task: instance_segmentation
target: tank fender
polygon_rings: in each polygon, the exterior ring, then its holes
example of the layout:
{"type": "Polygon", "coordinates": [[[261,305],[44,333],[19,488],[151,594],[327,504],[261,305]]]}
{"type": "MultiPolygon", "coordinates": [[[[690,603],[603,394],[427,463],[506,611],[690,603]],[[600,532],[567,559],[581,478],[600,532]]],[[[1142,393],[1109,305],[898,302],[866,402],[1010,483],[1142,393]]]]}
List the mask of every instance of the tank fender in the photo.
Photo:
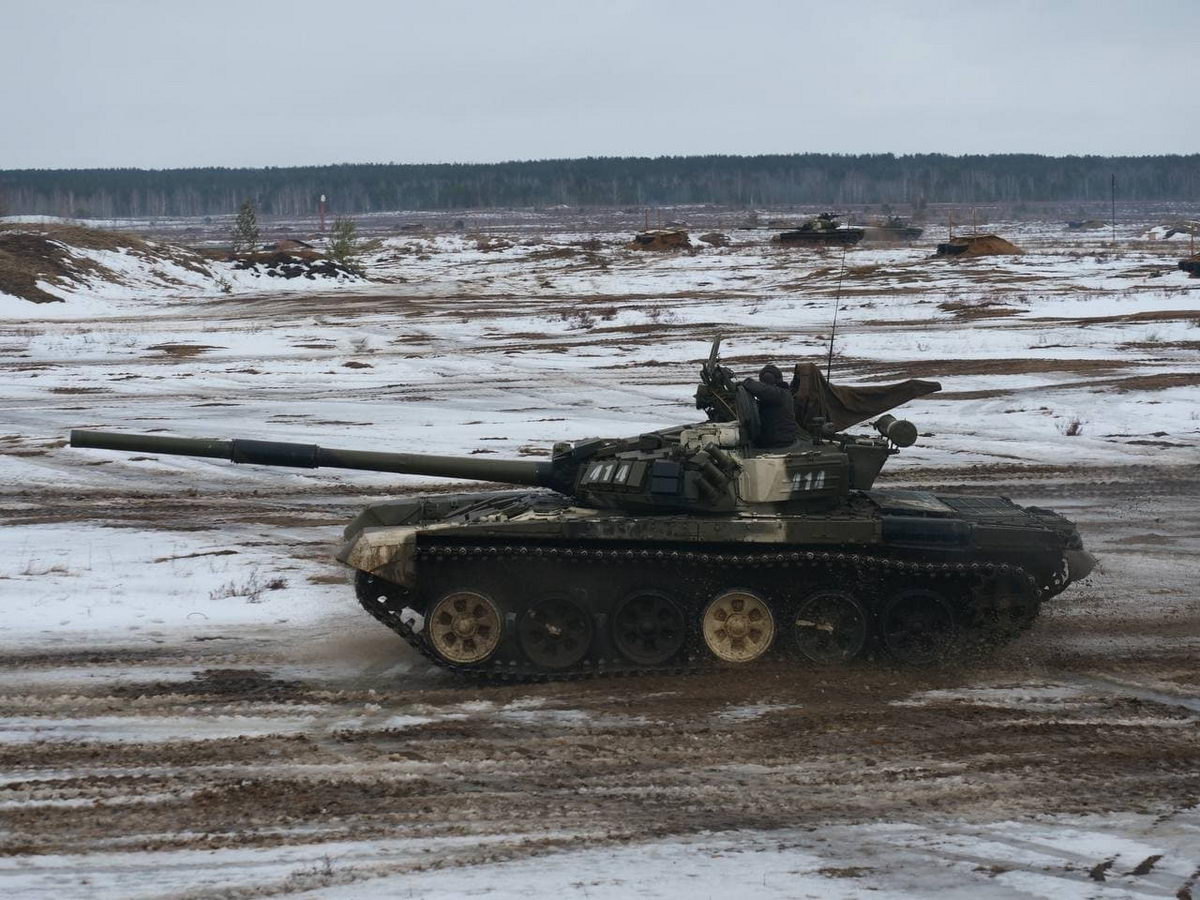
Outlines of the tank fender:
{"type": "Polygon", "coordinates": [[[1081,549],[1068,549],[1064,553],[1068,572],[1068,583],[1074,583],[1087,577],[1093,570],[1097,562],[1095,556],[1088,552],[1081,549]]]}
{"type": "Polygon", "coordinates": [[[950,546],[965,546],[971,543],[973,529],[970,523],[957,519],[896,515],[884,515],[882,519],[882,535],[885,542],[903,544],[950,546]]]}
{"type": "Polygon", "coordinates": [[[416,569],[415,562],[418,527],[373,527],[361,529],[341,546],[336,557],[339,561],[356,570],[373,574],[399,585],[410,588],[415,586],[416,569]]]}

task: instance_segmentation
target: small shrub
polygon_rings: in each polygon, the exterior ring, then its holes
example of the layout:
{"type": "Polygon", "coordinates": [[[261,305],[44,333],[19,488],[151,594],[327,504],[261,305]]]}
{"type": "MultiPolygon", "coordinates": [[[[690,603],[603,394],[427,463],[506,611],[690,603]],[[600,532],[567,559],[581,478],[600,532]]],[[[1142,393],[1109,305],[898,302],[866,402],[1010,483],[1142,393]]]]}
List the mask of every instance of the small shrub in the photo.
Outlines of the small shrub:
{"type": "Polygon", "coordinates": [[[655,325],[666,324],[673,324],[679,322],[679,317],[676,311],[657,306],[649,309],[645,314],[648,320],[655,325]]]}
{"type": "Polygon", "coordinates": [[[1084,421],[1078,417],[1073,417],[1064,422],[1059,421],[1056,425],[1057,430],[1065,436],[1077,436],[1083,434],[1084,421]]]}
{"type": "Polygon", "coordinates": [[[560,314],[560,318],[566,323],[568,328],[578,330],[589,330],[595,326],[596,322],[595,318],[586,310],[581,310],[577,312],[573,312],[564,311],[560,314]]]}
{"type": "Polygon", "coordinates": [[[264,582],[260,580],[259,574],[257,570],[250,573],[246,580],[240,583],[232,580],[211,591],[209,595],[209,602],[236,597],[245,597],[247,603],[260,603],[264,592],[285,589],[288,585],[287,580],[280,576],[276,576],[264,582]]]}
{"type": "Polygon", "coordinates": [[[253,252],[259,244],[260,234],[255,210],[252,202],[248,199],[241,204],[235,222],[232,239],[232,250],[233,254],[253,252]]]}
{"type": "Polygon", "coordinates": [[[331,259],[340,264],[352,267],[357,265],[359,250],[355,224],[350,218],[338,218],[333,221],[327,247],[327,254],[331,259]]]}

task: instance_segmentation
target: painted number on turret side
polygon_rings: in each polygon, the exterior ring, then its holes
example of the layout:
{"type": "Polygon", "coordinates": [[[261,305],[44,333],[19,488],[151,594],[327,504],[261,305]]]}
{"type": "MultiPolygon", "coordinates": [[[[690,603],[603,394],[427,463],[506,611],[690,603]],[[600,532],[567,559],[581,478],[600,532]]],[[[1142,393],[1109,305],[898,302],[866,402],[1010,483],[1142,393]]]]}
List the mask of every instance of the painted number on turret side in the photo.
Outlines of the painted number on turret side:
{"type": "Polygon", "coordinates": [[[792,475],[792,492],[812,491],[824,489],[826,480],[826,474],[824,470],[817,471],[797,472],[792,475]]]}

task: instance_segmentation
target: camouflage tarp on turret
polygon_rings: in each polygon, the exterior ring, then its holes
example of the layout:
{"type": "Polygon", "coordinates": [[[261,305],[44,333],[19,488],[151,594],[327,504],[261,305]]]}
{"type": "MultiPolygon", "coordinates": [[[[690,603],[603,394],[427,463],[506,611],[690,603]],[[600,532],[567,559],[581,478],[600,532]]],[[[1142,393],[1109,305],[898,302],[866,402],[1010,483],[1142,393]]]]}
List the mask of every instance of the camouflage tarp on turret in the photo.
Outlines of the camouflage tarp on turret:
{"type": "Polygon", "coordinates": [[[791,388],[794,395],[797,421],[806,426],[816,418],[823,418],[831,429],[839,431],[882,414],[910,400],[939,391],[942,386],[937,382],[913,379],[894,384],[874,386],[843,386],[831,384],[814,363],[796,363],[791,388]]]}

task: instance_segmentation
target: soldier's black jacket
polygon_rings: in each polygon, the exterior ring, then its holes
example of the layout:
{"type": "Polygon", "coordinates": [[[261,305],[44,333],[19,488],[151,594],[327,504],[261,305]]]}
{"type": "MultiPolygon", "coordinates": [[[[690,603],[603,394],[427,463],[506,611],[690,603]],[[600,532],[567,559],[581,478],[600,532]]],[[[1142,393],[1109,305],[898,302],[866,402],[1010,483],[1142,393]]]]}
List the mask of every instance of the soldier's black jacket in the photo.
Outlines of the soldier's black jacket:
{"type": "Polygon", "coordinates": [[[793,398],[789,389],[783,386],[769,385],[754,379],[746,378],[743,383],[749,393],[757,399],[759,408],[760,430],[757,445],[763,448],[788,446],[800,437],[800,428],[796,421],[793,398]]]}

